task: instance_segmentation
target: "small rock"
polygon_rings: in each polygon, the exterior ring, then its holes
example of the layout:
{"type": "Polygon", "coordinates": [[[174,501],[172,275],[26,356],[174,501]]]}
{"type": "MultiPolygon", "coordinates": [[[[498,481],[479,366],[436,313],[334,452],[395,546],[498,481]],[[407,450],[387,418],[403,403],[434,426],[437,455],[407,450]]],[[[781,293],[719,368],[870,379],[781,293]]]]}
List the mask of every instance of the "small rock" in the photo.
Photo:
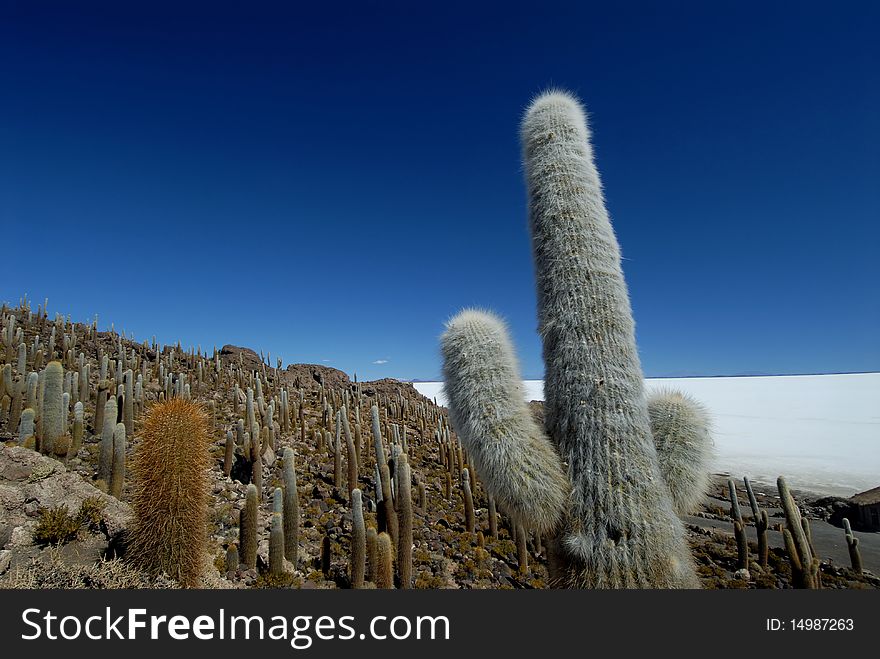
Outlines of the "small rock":
{"type": "Polygon", "coordinates": [[[751,580],[751,576],[748,569],[743,568],[738,570],[734,573],[734,578],[742,580],[747,582],[751,580]]]}
{"type": "Polygon", "coordinates": [[[12,556],[12,550],[0,550],[0,574],[5,573],[8,569],[10,565],[12,556]]]}
{"type": "Polygon", "coordinates": [[[8,544],[11,547],[20,547],[32,545],[32,536],[30,531],[23,526],[17,526],[12,531],[11,538],[8,544]]]}

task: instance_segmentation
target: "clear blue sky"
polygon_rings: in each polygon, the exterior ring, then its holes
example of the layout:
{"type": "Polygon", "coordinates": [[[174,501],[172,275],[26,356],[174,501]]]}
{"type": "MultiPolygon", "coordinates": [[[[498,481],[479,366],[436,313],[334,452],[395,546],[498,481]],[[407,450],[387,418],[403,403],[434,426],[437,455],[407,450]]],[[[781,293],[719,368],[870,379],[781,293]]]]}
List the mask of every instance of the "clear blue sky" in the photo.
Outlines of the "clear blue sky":
{"type": "Polygon", "coordinates": [[[610,211],[623,249],[644,368],[648,376],[880,370],[880,3],[617,3],[524,4],[386,3],[106,3],[34,2],[0,3],[0,233],[4,247],[0,299],[16,301],[22,293],[83,321],[95,315],[142,338],[210,347],[231,343],[267,350],[289,362],[325,362],[361,376],[432,379],[440,375],[437,338],[447,317],[467,304],[490,307],[509,319],[527,378],[543,374],[517,130],[522,110],[533,94],[553,84],[576,92],[588,106],[610,211]]]}

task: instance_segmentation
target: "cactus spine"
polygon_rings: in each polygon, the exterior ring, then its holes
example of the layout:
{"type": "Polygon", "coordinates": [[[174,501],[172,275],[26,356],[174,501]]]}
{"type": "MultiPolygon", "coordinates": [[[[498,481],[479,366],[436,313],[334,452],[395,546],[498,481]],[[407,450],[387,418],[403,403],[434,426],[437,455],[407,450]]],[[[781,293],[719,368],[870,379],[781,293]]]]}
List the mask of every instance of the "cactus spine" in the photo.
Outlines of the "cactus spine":
{"type": "Polygon", "coordinates": [[[135,521],[131,534],[129,549],[132,559],[144,569],[153,574],[164,571],[186,587],[197,587],[207,555],[208,499],[209,494],[208,471],[210,456],[205,414],[198,405],[190,401],[175,399],[153,405],[145,418],[141,439],[135,452],[132,468],[132,505],[135,521]]]}

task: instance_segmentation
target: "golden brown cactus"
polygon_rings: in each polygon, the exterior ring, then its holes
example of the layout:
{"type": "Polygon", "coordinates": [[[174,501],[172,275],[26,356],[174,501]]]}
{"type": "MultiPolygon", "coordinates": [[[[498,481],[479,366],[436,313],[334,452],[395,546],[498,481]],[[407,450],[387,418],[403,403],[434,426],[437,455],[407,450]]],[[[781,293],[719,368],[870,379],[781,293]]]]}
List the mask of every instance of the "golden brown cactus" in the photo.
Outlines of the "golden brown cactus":
{"type": "Polygon", "coordinates": [[[206,416],[198,404],[182,398],[175,398],[154,405],[145,416],[142,438],[135,452],[131,471],[133,491],[132,504],[135,519],[130,539],[128,554],[132,562],[152,574],[166,573],[185,587],[198,587],[206,557],[208,513],[208,469],[210,458],[206,416]]]}

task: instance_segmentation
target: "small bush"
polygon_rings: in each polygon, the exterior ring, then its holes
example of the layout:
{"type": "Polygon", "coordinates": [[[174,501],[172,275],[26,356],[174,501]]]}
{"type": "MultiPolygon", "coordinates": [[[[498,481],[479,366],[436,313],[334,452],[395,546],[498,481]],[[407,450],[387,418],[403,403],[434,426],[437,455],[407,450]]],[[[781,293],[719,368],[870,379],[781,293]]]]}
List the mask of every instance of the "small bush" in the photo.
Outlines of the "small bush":
{"type": "Polygon", "coordinates": [[[79,518],[81,525],[86,527],[89,531],[94,532],[100,531],[103,518],[103,511],[106,506],[106,502],[98,497],[90,497],[83,500],[79,513],[79,518]]]}
{"type": "Polygon", "coordinates": [[[40,513],[40,518],[32,536],[34,542],[40,545],[60,545],[75,539],[81,526],[81,519],[70,514],[66,505],[62,505],[51,508],[41,508],[40,513]]]}

